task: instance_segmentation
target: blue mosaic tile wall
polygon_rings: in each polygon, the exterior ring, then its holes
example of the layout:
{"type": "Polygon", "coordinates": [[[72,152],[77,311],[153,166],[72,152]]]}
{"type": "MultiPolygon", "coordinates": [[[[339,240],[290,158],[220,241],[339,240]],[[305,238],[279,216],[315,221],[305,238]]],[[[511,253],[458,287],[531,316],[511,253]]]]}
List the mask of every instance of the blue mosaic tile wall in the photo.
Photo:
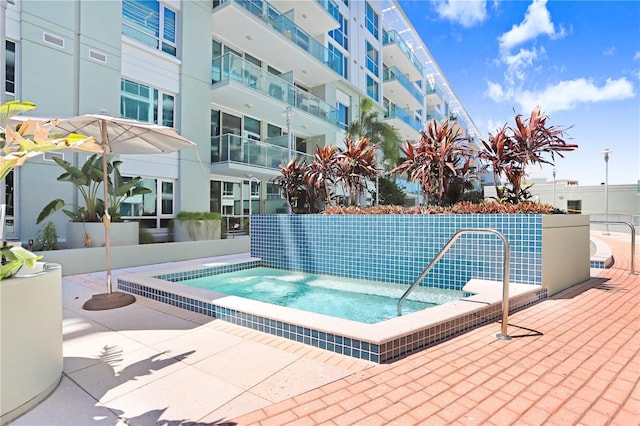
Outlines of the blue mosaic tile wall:
{"type": "MultiPolygon", "coordinates": [[[[411,284],[454,234],[460,229],[471,228],[495,229],[505,236],[511,245],[510,282],[529,284],[541,284],[542,270],[542,216],[533,214],[511,215],[256,215],[251,218],[251,255],[262,259],[263,265],[275,268],[403,284],[411,284]]],[[[502,242],[496,235],[463,235],[440,260],[420,285],[458,290],[471,278],[502,280],[502,242]]]]}
{"type": "Polygon", "coordinates": [[[166,281],[175,282],[186,280],[194,279],[242,270],[244,269],[257,267],[262,265],[261,261],[257,260],[247,261],[234,263],[226,265],[219,265],[187,271],[180,271],[157,275],[153,278],[161,279],[166,281]]]}

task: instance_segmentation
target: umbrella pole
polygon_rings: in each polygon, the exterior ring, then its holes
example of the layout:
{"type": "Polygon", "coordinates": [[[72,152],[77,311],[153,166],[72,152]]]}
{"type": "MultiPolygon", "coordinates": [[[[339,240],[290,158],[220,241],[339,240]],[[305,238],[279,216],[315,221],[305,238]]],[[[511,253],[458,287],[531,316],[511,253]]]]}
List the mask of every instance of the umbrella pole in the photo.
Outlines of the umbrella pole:
{"type": "MultiPolygon", "coordinates": [[[[104,214],[102,220],[104,225],[105,233],[106,264],[107,292],[108,294],[112,294],[111,258],[110,235],[110,222],[111,220],[109,212],[108,183],[108,167],[106,145],[103,144],[102,164],[103,174],[103,186],[104,214]]],[[[102,121],[103,133],[105,124],[102,121]]]]}
{"type": "Polygon", "coordinates": [[[107,153],[108,137],[106,129],[106,122],[102,119],[101,124],[102,148],[103,148],[102,157],[103,181],[104,207],[104,214],[102,220],[104,225],[105,233],[106,265],[107,289],[107,293],[99,294],[95,295],[83,305],[83,309],[88,310],[104,310],[117,308],[129,305],[135,302],[135,297],[131,294],[120,292],[113,292],[112,287],[110,234],[110,224],[111,218],[108,211],[109,207],[108,180],[108,168],[107,153]]]}

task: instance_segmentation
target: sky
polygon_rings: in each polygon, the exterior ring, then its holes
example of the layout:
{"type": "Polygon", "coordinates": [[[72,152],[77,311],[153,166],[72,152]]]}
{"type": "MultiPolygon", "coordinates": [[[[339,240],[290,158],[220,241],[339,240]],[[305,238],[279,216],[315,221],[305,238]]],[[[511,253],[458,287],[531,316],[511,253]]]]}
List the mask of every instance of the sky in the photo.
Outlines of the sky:
{"type": "MultiPolygon", "coordinates": [[[[640,179],[640,1],[558,1],[536,0],[531,1],[479,0],[400,0],[399,4],[416,29],[484,139],[506,124],[513,125],[516,113],[527,118],[538,104],[549,117],[547,124],[566,129],[566,142],[579,145],[578,149],[555,159],[556,179],[578,180],[580,185],[601,185],[605,180],[605,161],[602,151],[607,148],[611,150],[608,163],[608,184],[636,184],[640,179]]],[[[551,180],[554,166],[534,166],[529,172],[529,177],[551,180]]]]}

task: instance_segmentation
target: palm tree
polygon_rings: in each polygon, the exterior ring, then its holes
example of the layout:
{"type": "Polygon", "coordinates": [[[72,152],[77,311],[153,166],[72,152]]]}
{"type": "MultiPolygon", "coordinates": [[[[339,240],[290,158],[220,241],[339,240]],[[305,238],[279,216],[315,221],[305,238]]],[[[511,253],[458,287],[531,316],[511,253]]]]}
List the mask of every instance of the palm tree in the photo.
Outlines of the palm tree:
{"type": "Polygon", "coordinates": [[[401,149],[406,158],[399,166],[390,171],[390,174],[406,173],[409,181],[418,181],[425,197],[429,196],[440,205],[444,204],[449,185],[455,183],[461,191],[468,187],[467,183],[460,180],[468,180],[468,174],[470,162],[470,152],[464,142],[468,140],[464,135],[463,130],[448,121],[441,123],[434,119],[430,121],[420,140],[415,144],[408,144],[401,149]],[[465,163],[460,166],[461,160],[465,163]]]}
{"type": "Polygon", "coordinates": [[[547,125],[548,116],[542,113],[540,106],[535,106],[529,118],[523,121],[521,113],[515,116],[516,127],[505,127],[497,131],[496,135],[489,134],[489,142],[482,141],[484,148],[480,153],[480,158],[489,161],[493,168],[494,178],[497,185],[497,175],[504,174],[512,187],[508,190],[512,193],[506,198],[510,201],[515,203],[526,200],[529,194],[526,188],[522,188],[522,181],[526,173],[526,166],[537,164],[554,164],[556,154],[563,158],[562,152],[572,151],[579,147],[575,144],[567,144],[564,139],[566,128],[559,128],[547,125]],[[544,154],[550,154],[551,161],[545,158],[544,154]]]}
{"type": "Polygon", "coordinates": [[[352,140],[358,140],[362,138],[368,138],[372,144],[380,147],[386,164],[391,168],[397,166],[400,156],[399,148],[401,143],[401,138],[396,129],[387,123],[380,121],[380,115],[373,109],[374,103],[369,97],[363,97],[359,104],[359,113],[357,119],[349,123],[346,130],[346,137],[352,140]]]}
{"type": "Polygon", "coordinates": [[[312,191],[307,182],[306,174],[307,166],[304,160],[299,162],[297,158],[293,157],[287,165],[281,165],[280,174],[270,179],[269,182],[280,186],[283,190],[292,213],[298,213],[308,212],[310,208],[309,200],[312,191]]]}
{"type": "Polygon", "coordinates": [[[349,195],[349,205],[358,205],[358,201],[366,185],[367,180],[375,179],[380,173],[376,159],[376,153],[377,145],[371,143],[369,139],[365,138],[360,138],[354,144],[351,138],[345,140],[345,149],[340,151],[336,157],[336,169],[337,181],[343,184],[349,195]]]}
{"type": "Polygon", "coordinates": [[[308,167],[307,178],[309,184],[317,193],[318,197],[327,205],[331,206],[333,197],[329,188],[334,185],[336,177],[336,165],[337,151],[335,145],[331,144],[323,147],[318,147],[315,154],[313,163],[308,167]]]}

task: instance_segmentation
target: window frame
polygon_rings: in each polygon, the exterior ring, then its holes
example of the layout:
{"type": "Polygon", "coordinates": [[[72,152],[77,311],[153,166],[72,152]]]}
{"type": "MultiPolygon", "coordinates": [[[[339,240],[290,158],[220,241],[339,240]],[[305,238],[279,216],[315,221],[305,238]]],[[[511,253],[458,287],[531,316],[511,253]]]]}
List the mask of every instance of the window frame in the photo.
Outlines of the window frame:
{"type": "Polygon", "coordinates": [[[158,0],[147,0],[143,2],[138,0],[123,0],[122,5],[122,34],[145,45],[174,57],[178,57],[179,12],[158,0]],[[157,5],[157,11],[153,8],[147,7],[144,3],[157,5]],[[134,5],[139,9],[134,9],[129,5],[134,5]],[[135,11],[141,16],[134,16],[135,11]],[[145,24],[136,21],[140,21],[144,20],[145,24]],[[158,21],[156,27],[154,19],[158,21]],[[145,15],[144,11],[150,12],[145,15]],[[170,26],[172,21],[174,26],[170,26]],[[169,19],[172,14],[173,18],[169,19]],[[153,44],[150,40],[154,40],[153,44]]]}
{"type": "Polygon", "coordinates": [[[10,50],[8,48],[9,44],[13,45],[13,49],[12,53],[14,59],[12,68],[10,70],[10,65],[8,60],[5,61],[5,65],[4,76],[0,90],[4,90],[7,102],[18,99],[17,93],[18,83],[17,85],[18,73],[17,71],[18,67],[18,43],[12,40],[6,39],[4,48],[5,50],[5,58],[8,58],[10,50]],[[13,87],[13,91],[9,91],[7,87],[10,83],[13,87]],[[13,80],[8,80],[11,73],[13,76],[13,80]]]}
{"type": "Polygon", "coordinates": [[[122,77],[120,89],[120,115],[125,118],[129,118],[144,122],[158,124],[170,127],[174,127],[175,119],[175,111],[177,99],[176,95],[134,80],[122,77]],[[148,101],[146,104],[148,108],[147,118],[143,119],[140,118],[140,108],[137,108],[137,112],[136,116],[126,113],[125,103],[125,99],[131,100],[136,102],[138,106],[148,101]],[[150,95],[148,96],[141,95],[139,89],[137,94],[124,89],[129,83],[135,85],[139,88],[146,88],[150,95]],[[164,109],[165,104],[164,100],[171,98],[171,118],[165,117],[168,111],[164,109]]]}
{"type": "Polygon", "coordinates": [[[380,74],[379,72],[380,66],[379,68],[380,56],[379,52],[369,41],[365,41],[366,60],[366,64],[367,70],[379,78],[380,74]],[[370,53],[374,53],[375,58],[371,56],[370,53]]]}
{"type": "Polygon", "coordinates": [[[366,2],[365,11],[365,25],[368,30],[378,41],[380,38],[379,14],[375,10],[370,4],[369,2],[366,2]]]}
{"type": "Polygon", "coordinates": [[[369,96],[377,102],[379,101],[380,91],[380,86],[379,82],[375,79],[368,73],[367,74],[366,86],[367,95],[369,96]],[[370,86],[373,86],[371,85],[375,85],[376,90],[375,93],[371,91],[370,90],[370,86]]]}
{"type": "MultiPolygon", "coordinates": [[[[149,229],[159,229],[166,228],[163,224],[176,217],[176,199],[177,179],[171,179],[162,177],[144,176],[142,182],[154,180],[155,186],[155,192],[152,194],[155,196],[155,213],[148,215],[122,215],[123,219],[147,223],[155,222],[155,227],[149,229]],[[170,196],[171,202],[171,213],[164,213],[163,205],[165,193],[163,191],[165,183],[170,183],[172,191],[170,196]]],[[[135,176],[123,175],[124,180],[132,179],[135,176]]],[[[146,194],[142,196],[150,196],[151,194],[146,194]]],[[[123,203],[122,208],[127,204],[123,203]]]]}

